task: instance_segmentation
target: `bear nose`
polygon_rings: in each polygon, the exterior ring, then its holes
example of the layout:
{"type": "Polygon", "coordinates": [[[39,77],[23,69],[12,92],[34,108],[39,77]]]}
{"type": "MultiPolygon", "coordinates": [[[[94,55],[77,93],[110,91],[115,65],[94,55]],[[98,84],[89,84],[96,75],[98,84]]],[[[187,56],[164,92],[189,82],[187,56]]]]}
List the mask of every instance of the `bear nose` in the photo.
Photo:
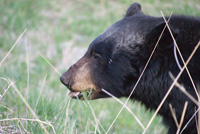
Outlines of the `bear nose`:
{"type": "Polygon", "coordinates": [[[65,76],[63,74],[60,78],[61,83],[65,85],[66,87],[70,89],[70,80],[67,80],[65,76]]]}

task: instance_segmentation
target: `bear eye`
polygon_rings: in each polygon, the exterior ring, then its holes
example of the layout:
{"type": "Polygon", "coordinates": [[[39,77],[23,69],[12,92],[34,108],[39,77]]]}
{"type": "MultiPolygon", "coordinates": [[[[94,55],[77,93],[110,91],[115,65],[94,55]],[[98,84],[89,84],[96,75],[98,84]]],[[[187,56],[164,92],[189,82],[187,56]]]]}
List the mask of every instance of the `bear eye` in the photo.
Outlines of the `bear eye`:
{"type": "Polygon", "coordinates": [[[102,58],[102,56],[100,54],[96,53],[94,53],[93,56],[93,58],[97,60],[101,60],[102,58]]]}

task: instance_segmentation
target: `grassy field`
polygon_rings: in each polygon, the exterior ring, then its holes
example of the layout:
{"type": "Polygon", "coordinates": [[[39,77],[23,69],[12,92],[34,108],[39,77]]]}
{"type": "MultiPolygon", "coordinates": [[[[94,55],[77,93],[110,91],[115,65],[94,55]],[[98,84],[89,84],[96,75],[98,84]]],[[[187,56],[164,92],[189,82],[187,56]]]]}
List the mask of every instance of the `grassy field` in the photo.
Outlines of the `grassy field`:
{"type": "MultiPolygon", "coordinates": [[[[108,129],[120,110],[122,105],[113,99],[109,99],[90,101],[83,101],[73,100],[68,97],[68,90],[60,83],[59,78],[60,74],[67,70],[69,66],[75,62],[83,55],[91,41],[117,20],[121,19],[129,5],[134,2],[131,0],[86,0],[88,1],[78,0],[43,1],[41,0],[1,0],[0,3],[0,92],[0,133],[36,133],[34,134],[45,133],[70,134],[79,133],[87,134],[94,133],[105,133],[108,129]]],[[[199,0],[138,0],[137,2],[141,3],[144,13],[155,16],[161,16],[160,11],[167,15],[173,12],[173,14],[183,14],[187,15],[200,16],[200,4],[199,0]]],[[[132,115],[125,109],[124,109],[110,130],[108,134],[141,134],[143,130],[132,115]]],[[[146,127],[154,112],[147,111],[140,103],[130,101],[127,105],[146,127]]],[[[146,134],[165,134],[166,130],[161,122],[163,120],[157,115],[146,134]]],[[[121,101],[126,102],[123,97],[121,101]]]]}

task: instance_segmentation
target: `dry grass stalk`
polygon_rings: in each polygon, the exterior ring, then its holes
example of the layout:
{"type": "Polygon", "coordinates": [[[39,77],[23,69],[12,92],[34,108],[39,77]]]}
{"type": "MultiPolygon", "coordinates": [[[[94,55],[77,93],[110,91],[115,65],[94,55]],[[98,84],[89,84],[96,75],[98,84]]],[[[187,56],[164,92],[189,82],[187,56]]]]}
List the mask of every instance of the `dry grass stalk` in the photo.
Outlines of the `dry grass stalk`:
{"type": "MultiPolygon", "coordinates": [[[[29,71],[30,73],[29,68],[29,60],[28,47],[26,35],[25,36],[25,40],[26,54],[26,58],[27,72],[27,82],[26,95],[27,102],[29,99],[29,79],[30,81],[29,77],[29,73],[30,75],[29,71]]],[[[28,108],[26,108],[26,113],[28,113],[28,108]]]]}
{"type": "Polygon", "coordinates": [[[13,113],[15,112],[6,106],[1,104],[0,105],[1,106],[8,110],[12,113],[13,113]]]}
{"type": "Polygon", "coordinates": [[[40,124],[45,124],[52,127],[52,129],[54,133],[55,134],[56,134],[56,133],[52,124],[48,123],[49,122],[42,121],[38,119],[33,119],[19,118],[11,118],[9,119],[4,119],[0,120],[0,122],[12,121],[19,120],[27,121],[38,122],[40,124]]]}
{"type": "Polygon", "coordinates": [[[27,101],[29,98],[29,71],[30,73],[29,68],[29,57],[28,48],[27,39],[25,35],[25,39],[26,53],[26,57],[27,71],[27,87],[26,91],[27,101]]]}
{"type": "Polygon", "coordinates": [[[27,131],[24,127],[21,121],[22,120],[18,120],[18,121],[21,125],[24,131],[28,134],[29,134],[31,133],[27,131]]]}
{"type": "Polygon", "coordinates": [[[5,56],[0,63],[0,67],[1,67],[3,62],[4,62],[11,52],[15,47],[20,40],[23,36],[27,30],[26,28],[23,33],[19,36],[17,40],[8,52],[5,56]]]}
{"type": "MultiPolygon", "coordinates": [[[[198,127],[198,122],[197,115],[195,115],[195,119],[197,132],[198,132],[199,128],[198,127]]],[[[196,108],[195,109],[196,111],[196,108]]],[[[198,113],[199,113],[199,112],[198,111],[198,113]]]]}
{"type": "MultiPolygon", "coordinates": [[[[131,111],[129,107],[128,108],[126,104],[125,107],[131,114],[136,120],[138,123],[142,128],[144,131],[145,127],[144,126],[135,114],[131,111]]],[[[115,96],[103,89],[101,90],[113,98],[118,102],[123,105],[125,104],[117,98],[115,96]]]]}
{"type": "Polygon", "coordinates": [[[172,116],[174,119],[175,123],[178,129],[179,124],[178,126],[178,123],[176,115],[174,107],[173,109],[171,104],[169,104],[169,106],[172,116]]]}
{"type": "MultiPolygon", "coordinates": [[[[25,104],[28,109],[29,109],[35,119],[36,118],[38,120],[39,120],[38,116],[36,114],[30,106],[26,100],[22,95],[18,89],[15,85],[15,84],[12,85],[12,86],[20,97],[25,104]]],[[[44,131],[45,133],[49,134],[48,130],[46,129],[41,121],[38,121],[39,124],[44,131]]],[[[55,133],[54,127],[51,125],[52,128],[54,133],[55,133]]],[[[11,80],[9,80],[11,84],[12,83],[13,83],[11,80]]],[[[48,125],[50,124],[49,122],[48,125]]]]}
{"type": "MultiPolygon", "coordinates": [[[[181,53],[178,46],[176,41],[169,26],[168,23],[165,18],[163,12],[162,14],[162,10],[161,12],[162,16],[167,26],[171,36],[174,42],[174,44],[176,47],[178,51],[180,57],[183,63],[184,65],[185,63],[185,62],[181,53]]],[[[199,100],[200,98],[198,92],[193,80],[189,71],[186,65],[186,70],[192,84],[196,94],[198,98],[199,100]]]]}
{"type": "MultiPolygon", "coordinates": [[[[106,132],[106,131],[103,127],[100,122],[97,118],[93,109],[90,103],[87,101],[88,105],[91,110],[93,115],[96,122],[97,127],[98,125],[98,123],[104,132],[105,134],[106,132]]],[[[99,132],[100,131],[99,128],[95,127],[96,130],[97,128],[99,132]]]]}
{"type": "Polygon", "coordinates": [[[179,134],[181,128],[183,123],[186,111],[188,104],[188,102],[186,101],[184,106],[181,118],[178,128],[176,134],[179,134]]]}
{"type": "MultiPolygon", "coordinates": [[[[177,82],[176,81],[175,86],[179,87],[177,88],[180,89],[189,99],[190,97],[190,101],[191,100],[198,106],[199,106],[199,102],[191,95],[187,92],[185,88],[177,82]]],[[[175,81],[175,79],[172,73],[170,71],[169,74],[173,81],[174,79],[175,81]]]]}
{"type": "MultiPolygon", "coordinates": [[[[161,13],[166,23],[171,35],[175,45],[176,45],[177,51],[178,49],[179,56],[180,56],[183,63],[184,65],[185,63],[185,62],[180,51],[175,39],[168,24],[167,23],[165,18],[162,12],[161,13]]],[[[199,94],[193,80],[189,71],[186,65],[186,70],[190,79],[193,86],[196,94],[198,98],[198,101],[200,99],[199,94]]],[[[182,90],[190,99],[198,105],[200,104],[185,90],[182,90]]]]}
{"type": "MultiPolygon", "coordinates": [[[[117,119],[124,108],[128,101],[132,95],[134,91],[141,79],[150,61],[155,51],[162,36],[166,28],[166,25],[163,29],[163,30],[160,35],[158,41],[157,41],[155,46],[153,50],[152,51],[151,55],[149,57],[149,59],[148,59],[146,64],[143,70],[142,71],[142,72],[139,77],[134,87],[133,88],[133,89],[125,102],[123,106],[120,110],[113,122],[111,124],[109,128],[106,133],[107,134],[113,125],[114,123],[117,119]]],[[[171,17],[171,14],[168,20],[169,21],[171,17]]]]}
{"type": "Polygon", "coordinates": [[[95,124],[90,118],[89,120],[94,127],[95,127],[95,129],[94,134],[96,134],[97,130],[98,131],[99,134],[100,134],[102,133],[98,130],[100,129],[96,129],[96,128],[98,125],[99,124],[95,124]]]}
{"type": "MultiPolygon", "coordinates": [[[[199,107],[200,103],[198,99],[198,101],[192,96],[188,93],[184,87],[177,82],[175,85],[179,88],[177,89],[179,89],[191,100],[199,107]]],[[[199,122],[197,124],[198,134],[200,134],[200,129],[199,131],[200,125],[199,127],[200,123],[200,118],[199,120],[200,116],[198,116],[198,121],[195,122],[199,122]]],[[[169,74],[172,79],[174,80],[175,79],[171,72],[169,74]]],[[[199,111],[198,113],[200,114],[199,111]]],[[[196,117],[196,114],[195,115],[196,117]]]]}
{"type": "Polygon", "coordinates": [[[66,116],[64,126],[64,132],[66,132],[67,120],[69,118],[68,114],[69,112],[69,108],[71,100],[71,97],[68,102],[68,104],[66,110],[66,114],[65,112],[66,116]]]}
{"type": "Polygon", "coordinates": [[[36,103],[35,110],[36,111],[37,106],[39,102],[42,92],[43,91],[46,80],[47,74],[46,74],[43,81],[40,93],[36,103]]]}
{"type": "Polygon", "coordinates": [[[20,132],[22,134],[22,132],[21,128],[19,124],[19,119],[17,124],[20,132]]]}
{"type": "Polygon", "coordinates": [[[1,79],[7,82],[8,86],[10,84],[8,80],[6,78],[2,77],[0,77],[0,79],[1,79]]]}
{"type": "MultiPolygon", "coordinates": [[[[190,101],[191,99],[199,108],[200,103],[199,99],[198,101],[192,96],[188,93],[184,87],[177,82],[175,85],[179,88],[177,89],[180,89],[189,99],[190,97],[190,101]]],[[[198,131],[197,129],[198,133],[199,134],[200,134],[200,129],[199,131],[200,125],[200,112],[198,112],[199,115],[198,116],[197,127],[198,131]]],[[[173,75],[172,76],[171,71],[169,74],[172,79],[174,80],[175,79],[173,75]]]]}
{"type": "Polygon", "coordinates": [[[165,101],[172,90],[174,86],[177,82],[179,78],[183,72],[193,56],[198,48],[200,44],[200,40],[199,42],[194,49],[190,55],[186,62],[182,68],[174,81],[170,87],[168,91],[159,105],[154,114],[149,122],[147,126],[143,132],[143,134],[146,133],[147,130],[151,124],[153,120],[162,106],[165,101]]]}
{"type": "Polygon", "coordinates": [[[59,76],[61,76],[61,74],[49,61],[41,54],[40,56],[50,65],[59,76]]]}
{"type": "Polygon", "coordinates": [[[8,87],[5,89],[3,94],[1,95],[0,93],[0,102],[1,100],[8,90],[12,85],[14,83],[10,83],[6,78],[0,77],[0,79],[4,80],[8,83],[8,87]]]}
{"type": "Polygon", "coordinates": [[[200,109],[200,108],[198,108],[193,115],[188,121],[183,128],[180,133],[181,134],[182,134],[182,133],[188,125],[199,111],[200,109]]]}

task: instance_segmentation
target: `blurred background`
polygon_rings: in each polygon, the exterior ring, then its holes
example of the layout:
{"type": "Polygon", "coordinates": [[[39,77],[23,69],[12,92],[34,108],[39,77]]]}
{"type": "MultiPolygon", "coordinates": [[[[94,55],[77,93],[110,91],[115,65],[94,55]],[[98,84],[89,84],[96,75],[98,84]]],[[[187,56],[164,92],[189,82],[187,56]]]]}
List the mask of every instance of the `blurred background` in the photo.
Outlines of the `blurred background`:
{"type": "MultiPolygon", "coordinates": [[[[0,3],[0,134],[21,133],[48,133],[68,134],[81,133],[86,134],[101,133],[105,133],[108,129],[120,110],[122,105],[113,99],[108,99],[88,101],[71,100],[68,96],[68,90],[59,82],[59,75],[65,71],[83,55],[90,43],[94,39],[111,25],[122,18],[130,4],[137,2],[141,4],[143,13],[154,16],[161,16],[160,10],[166,15],[175,14],[181,14],[195,16],[200,16],[200,0],[108,0],[42,0],[1,0],[0,3]],[[33,120],[37,118],[40,120],[33,120]]],[[[125,109],[124,109],[108,133],[123,134],[140,134],[144,131],[132,115],[125,109]]],[[[127,105],[145,126],[146,126],[153,114],[153,112],[147,110],[137,102],[130,101],[127,105]]],[[[166,130],[161,122],[162,120],[158,115],[148,130],[147,134],[165,134],[166,130]]],[[[121,101],[126,102],[122,97],[121,101]]]]}

